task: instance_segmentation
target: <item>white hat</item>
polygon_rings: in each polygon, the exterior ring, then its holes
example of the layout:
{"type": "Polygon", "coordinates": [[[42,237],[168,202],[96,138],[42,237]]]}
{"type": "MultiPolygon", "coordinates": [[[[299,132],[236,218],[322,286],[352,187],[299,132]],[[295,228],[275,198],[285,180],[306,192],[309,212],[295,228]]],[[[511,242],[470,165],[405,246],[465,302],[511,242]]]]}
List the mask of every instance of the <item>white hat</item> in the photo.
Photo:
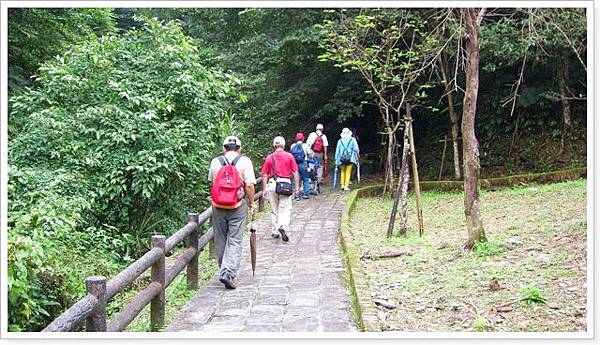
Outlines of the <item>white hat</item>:
{"type": "Polygon", "coordinates": [[[278,136],[273,139],[273,146],[282,145],[280,146],[285,146],[285,140],[282,136],[278,136]]]}
{"type": "Polygon", "coordinates": [[[347,128],[343,128],[342,133],[341,131],[340,137],[344,138],[346,137],[350,137],[352,136],[352,132],[347,128]]]}
{"type": "Polygon", "coordinates": [[[239,138],[235,136],[229,136],[227,137],[226,137],[223,143],[223,146],[233,144],[241,147],[241,142],[239,138]]]}
{"type": "Polygon", "coordinates": [[[316,129],[317,130],[323,130],[324,128],[323,124],[319,124],[321,123],[317,124],[316,129]]]}

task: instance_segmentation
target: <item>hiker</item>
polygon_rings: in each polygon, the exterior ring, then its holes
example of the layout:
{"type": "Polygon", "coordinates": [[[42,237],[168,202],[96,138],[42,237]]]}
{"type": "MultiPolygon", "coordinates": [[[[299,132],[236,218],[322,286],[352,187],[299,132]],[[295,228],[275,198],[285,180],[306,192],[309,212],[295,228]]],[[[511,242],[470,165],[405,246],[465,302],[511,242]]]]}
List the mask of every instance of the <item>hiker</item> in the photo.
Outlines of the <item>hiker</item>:
{"type": "Polygon", "coordinates": [[[298,166],[292,154],[284,151],[285,141],[283,137],[278,136],[273,139],[274,152],[266,157],[261,171],[263,176],[262,183],[262,189],[267,195],[271,207],[272,233],[272,238],[277,238],[281,235],[282,240],[285,242],[289,241],[290,222],[292,206],[292,194],[298,194],[299,188],[298,166]],[[294,186],[293,189],[291,179],[293,175],[294,186]]]}
{"type": "Polygon", "coordinates": [[[227,289],[236,289],[235,281],[240,265],[242,254],[242,232],[246,225],[248,210],[254,213],[256,209],[254,201],[255,190],[254,186],[256,182],[253,165],[249,158],[241,155],[241,141],[236,136],[228,136],[223,143],[223,155],[212,159],[207,177],[212,183],[211,193],[212,209],[212,225],[214,233],[215,250],[219,267],[220,282],[224,284],[227,289]]]}
{"type": "Polygon", "coordinates": [[[314,153],[316,158],[319,160],[319,170],[317,171],[318,175],[319,182],[323,181],[323,173],[324,167],[328,160],[327,152],[328,144],[327,136],[323,132],[324,128],[322,124],[317,124],[315,132],[310,133],[307,139],[306,143],[314,153]]]}
{"type": "Polygon", "coordinates": [[[340,183],[342,191],[348,191],[349,189],[350,180],[352,169],[352,164],[357,164],[357,162],[359,151],[357,141],[352,137],[352,133],[348,128],[344,128],[340,135],[341,139],[337,143],[335,154],[335,164],[340,167],[340,183]]]}
{"type": "Polygon", "coordinates": [[[299,201],[301,197],[305,199],[309,199],[310,187],[310,180],[307,167],[307,157],[310,150],[308,146],[304,141],[304,134],[300,132],[295,135],[296,142],[291,145],[290,152],[293,156],[298,166],[299,173],[302,180],[302,191],[295,195],[295,200],[299,201]]]}

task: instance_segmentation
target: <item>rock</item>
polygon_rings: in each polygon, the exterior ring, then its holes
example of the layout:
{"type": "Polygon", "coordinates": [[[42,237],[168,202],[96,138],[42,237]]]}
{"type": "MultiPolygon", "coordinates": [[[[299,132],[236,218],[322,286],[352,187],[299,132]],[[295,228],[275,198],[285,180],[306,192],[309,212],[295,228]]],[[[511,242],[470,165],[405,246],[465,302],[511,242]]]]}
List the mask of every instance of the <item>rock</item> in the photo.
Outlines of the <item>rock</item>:
{"type": "Polygon", "coordinates": [[[377,314],[377,315],[379,319],[379,320],[386,321],[386,316],[385,312],[384,312],[380,310],[377,314]]]}
{"type": "Polygon", "coordinates": [[[549,255],[543,253],[539,255],[538,255],[536,259],[545,265],[550,265],[551,259],[549,255]]]}
{"type": "Polygon", "coordinates": [[[374,301],[376,305],[383,307],[387,309],[394,309],[398,307],[393,303],[385,300],[379,299],[374,301]]]}
{"type": "Polygon", "coordinates": [[[422,306],[418,306],[420,307],[417,307],[415,311],[418,313],[423,313],[426,309],[426,307],[422,306]]]}
{"type": "Polygon", "coordinates": [[[450,245],[449,244],[448,242],[443,242],[441,243],[437,246],[438,251],[439,250],[441,250],[446,248],[450,245]]]}
{"type": "Polygon", "coordinates": [[[490,290],[496,292],[494,291],[499,291],[501,288],[500,284],[497,278],[492,278],[492,279],[489,284],[489,288],[490,290]]]}
{"type": "Polygon", "coordinates": [[[551,309],[556,309],[554,310],[560,309],[560,306],[556,303],[551,303],[547,306],[551,309]]]}
{"type": "Polygon", "coordinates": [[[577,291],[580,289],[577,287],[570,287],[566,288],[566,291],[570,293],[572,293],[577,291]]]}
{"type": "Polygon", "coordinates": [[[513,245],[518,245],[522,244],[522,240],[519,237],[515,236],[514,237],[510,237],[507,241],[508,244],[513,245]]]}
{"type": "Polygon", "coordinates": [[[513,307],[509,306],[502,306],[504,307],[500,307],[496,308],[496,311],[501,313],[504,312],[512,312],[514,310],[513,307]]]}
{"type": "Polygon", "coordinates": [[[459,304],[453,303],[455,304],[451,304],[451,311],[457,311],[461,309],[463,305],[459,304]]]}

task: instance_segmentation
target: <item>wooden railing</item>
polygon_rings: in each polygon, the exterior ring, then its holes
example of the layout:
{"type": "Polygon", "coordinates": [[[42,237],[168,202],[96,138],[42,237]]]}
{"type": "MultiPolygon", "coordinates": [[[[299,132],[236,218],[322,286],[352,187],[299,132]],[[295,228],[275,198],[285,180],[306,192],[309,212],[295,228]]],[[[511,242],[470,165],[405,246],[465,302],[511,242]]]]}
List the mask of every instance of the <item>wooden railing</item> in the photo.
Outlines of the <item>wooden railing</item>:
{"type": "MultiPolygon", "coordinates": [[[[119,332],[126,328],[138,315],[146,305],[150,304],[151,331],[155,331],[164,327],[165,313],[165,290],[180,272],[187,266],[187,289],[198,289],[198,255],[213,238],[213,227],[209,228],[207,232],[198,239],[198,226],[207,222],[212,214],[212,206],[200,214],[194,213],[188,214],[188,223],[167,239],[162,235],[155,235],[151,237],[152,248],[109,281],[104,276],[91,276],[86,279],[87,295],[74,304],[45,328],[42,332],[69,332],[77,328],[80,323],[86,320],[86,332],[119,332]],[[109,300],[129,286],[149,268],[151,268],[151,283],[144,289],[136,294],[121,311],[108,322],[106,307],[109,300]],[[186,247],[173,265],[167,269],[165,265],[165,257],[175,246],[185,240],[186,247]]],[[[256,184],[257,191],[254,199],[258,201],[258,212],[262,211],[265,207],[261,189],[261,178],[259,177],[256,184]]]]}

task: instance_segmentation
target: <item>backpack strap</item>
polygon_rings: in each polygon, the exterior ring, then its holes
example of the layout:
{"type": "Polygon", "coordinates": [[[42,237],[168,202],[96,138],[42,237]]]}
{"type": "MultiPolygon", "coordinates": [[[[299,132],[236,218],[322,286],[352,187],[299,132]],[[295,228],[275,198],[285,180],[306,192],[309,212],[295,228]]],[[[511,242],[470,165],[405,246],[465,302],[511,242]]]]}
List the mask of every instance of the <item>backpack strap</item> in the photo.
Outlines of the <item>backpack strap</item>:
{"type": "Polygon", "coordinates": [[[276,175],[275,170],[275,161],[274,154],[271,154],[272,166],[272,177],[275,179],[277,179],[278,176],[276,175]]]}
{"type": "Polygon", "coordinates": [[[238,155],[232,162],[232,163],[230,164],[235,166],[238,161],[239,161],[242,156],[243,155],[238,155]]]}
{"type": "Polygon", "coordinates": [[[221,163],[222,166],[224,166],[228,164],[229,163],[225,156],[219,156],[218,158],[220,163],[221,163]]]}

